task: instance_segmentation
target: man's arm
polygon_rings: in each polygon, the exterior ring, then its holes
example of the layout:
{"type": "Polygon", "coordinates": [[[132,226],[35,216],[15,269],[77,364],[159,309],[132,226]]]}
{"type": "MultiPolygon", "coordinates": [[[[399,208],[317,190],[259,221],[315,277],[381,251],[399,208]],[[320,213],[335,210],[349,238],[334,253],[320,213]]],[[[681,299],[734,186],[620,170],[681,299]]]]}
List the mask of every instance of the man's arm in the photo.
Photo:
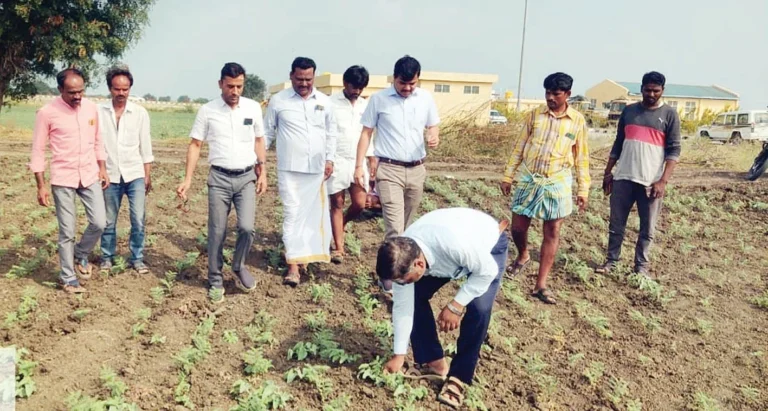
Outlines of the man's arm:
{"type": "Polygon", "coordinates": [[[326,122],[325,121],[326,127],[326,161],[335,161],[338,133],[338,124],[332,109],[332,104],[329,104],[329,107],[325,110],[326,122]]]}
{"type": "Polygon", "coordinates": [[[575,143],[572,148],[574,159],[574,163],[577,179],[577,196],[585,200],[579,200],[579,202],[584,201],[588,198],[591,184],[591,179],[589,171],[589,163],[588,134],[586,126],[586,122],[579,127],[575,140],[575,143]]]}
{"type": "Polygon", "coordinates": [[[430,96],[430,102],[426,126],[427,124],[427,130],[426,134],[428,147],[431,148],[437,148],[439,144],[439,129],[438,125],[440,121],[438,112],[437,107],[431,95],[430,96]]]}
{"type": "Polygon", "coordinates": [[[625,141],[625,119],[626,107],[620,117],[617,127],[617,131],[616,138],[613,145],[609,155],[609,159],[608,164],[606,167],[605,174],[610,174],[613,167],[616,163],[620,157],[623,150],[623,146],[625,141]]]}
{"type": "Polygon", "coordinates": [[[273,97],[268,104],[264,121],[265,148],[268,149],[270,148],[276,137],[276,132],[278,125],[278,121],[277,112],[275,107],[276,103],[275,96],[273,97]]]}
{"type": "Polygon", "coordinates": [[[413,327],[414,305],[414,284],[401,285],[394,282],[393,287],[393,306],[392,313],[394,337],[393,350],[393,357],[389,360],[385,366],[386,371],[393,373],[398,371],[402,368],[408,348],[411,332],[413,327]]]}
{"type": "Polygon", "coordinates": [[[525,148],[532,133],[533,127],[533,122],[536,114],[536,110],[533,110],[521,131],[518,137],[513,143],[513,149],[505,168],[502,180],[502,191],[506,191],[503,194],[508,195],[511,188],[511,185],[523,160],[523,156],[525,148]]]}
{"type": "Polygon", "coordinates": [[[144,166],[145,184],[145,189],[146,193],[150,192],[152,187],[151,172],[152,164],[154,160],[151,138],[150,118],[146,110],[142,110],[139,144],[140,144],[140,152],[144,166]]]}
{"type": "Polygon", "coordinates": [[[454,301],[465,308],[471,301],[485,293],[488,289],[491,283],[499,273],[499,267],[489,250],[488,252],[480,253],[472,249],[469,250],[463,249],[456,254],[456,258],[461,266],[465,267],[472,274],[461,287],[454,298],[454,301]]]}
{"type": "Polygon", "coordinates": [[[100,132],[99,118],[97,109],[94,107],[94,119],[95,125],[94,145],[95,155],[99,169],[99,178],[101,182],[101,188],[104,189],[108,188],[110,181],[107,173],[106,166],[107,155],[103,139],[100,132]]]}
{"type": "Polygon", "coordinates": [[[50,206],[50,197],[44,177],[44,173],[46,164],[45,157],[45,151],[49,141],[49,124],[48,119],[44,112],[38,111],[36,116],[33,134],[33,138],[31,156],[29,166],[30,170],[34,173],[36,182],[38,203],[42,206],[50,206]]]}
{"type": "Polygon", "coordinates": [[[176,190],[178,195],[183,201],[187,199],[187,192],[191,184],[192,179],[200,154],[203,141],[207,138],[208,127],[207,116],[204,105],[198,111],[190,134],[191,140],[188,149],[186,158],[185,179],[176,190]]]}
{"type": "Polygon", "coordinates": [[[659,181],[652,184],[652,196],[655,198],[660,198],[664,196],[666,186],[670,179],[679,160],[681,149],[681,142],[680,121],[676,111],[672,119],[668,123],[665,133],[666,138],[665,147],[665,164],[663,173],[659,181]]]}
{"type": "Polygon", "coordinates": [[[364,188],[368,182],[364,181],[364,164],[366,155],[373,131],[374,129],[364,126],[358,143],[356,157],[354,176],[354,182],[364,188]]]}

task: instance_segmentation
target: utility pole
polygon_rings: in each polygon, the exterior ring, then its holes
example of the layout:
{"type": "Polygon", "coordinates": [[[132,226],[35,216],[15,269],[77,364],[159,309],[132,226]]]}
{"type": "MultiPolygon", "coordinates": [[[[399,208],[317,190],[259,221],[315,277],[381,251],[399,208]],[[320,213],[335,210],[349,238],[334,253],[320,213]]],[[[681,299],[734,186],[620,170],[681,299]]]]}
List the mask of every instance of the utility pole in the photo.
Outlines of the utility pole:
{"type": "Polygon", "coordinates": [[[522,79],[523,67],[524,53],[525,39],[527,18],[528,0],[525,0],[525,4],[523,26],[522,39],[520,61],[517,96],[516,111],[520,112],[520,106],[522,79]]]}

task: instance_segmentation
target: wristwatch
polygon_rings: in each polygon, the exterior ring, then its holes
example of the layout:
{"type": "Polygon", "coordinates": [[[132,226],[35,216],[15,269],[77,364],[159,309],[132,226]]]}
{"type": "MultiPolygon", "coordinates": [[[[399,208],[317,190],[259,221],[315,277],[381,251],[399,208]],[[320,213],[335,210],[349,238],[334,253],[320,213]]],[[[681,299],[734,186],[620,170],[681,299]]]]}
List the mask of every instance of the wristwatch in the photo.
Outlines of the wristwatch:
{"type": "Polygon", "coordinates": [[[455,307],[450,303],[449,302],[446,306],[447,309],[456,315],[461,316],[459,317],[463,316],[464,312],[463,310],[460,310],[455,307]]]}

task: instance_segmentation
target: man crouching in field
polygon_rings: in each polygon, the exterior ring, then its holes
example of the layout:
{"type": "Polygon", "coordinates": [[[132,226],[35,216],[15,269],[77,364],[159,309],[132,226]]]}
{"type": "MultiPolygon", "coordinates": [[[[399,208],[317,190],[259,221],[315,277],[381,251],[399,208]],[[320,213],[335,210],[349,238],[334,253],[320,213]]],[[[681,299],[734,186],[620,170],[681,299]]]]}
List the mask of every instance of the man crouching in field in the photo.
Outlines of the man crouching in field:
{"type": "Polygon", "coordinates": [[[394,356],[386,363],[385,370],[394,373],[403,367],[410,337],[416,366],[406,371],[406,377],[431,379],[445,382],[437,398],[439,402],[457,408],[463,404],[465,385],[472,383],[482,344],[486,336],[494,300],[498,291],[506,262],[508,246],[507,221],[498,222],[487,214],[469,208],[448,208],[430,212],[415,222],[400,236],[387,239],[379,248],[376,268],[379,279],[393,281],[394,356]],[[436,321],[442,332],[454,331],[461,325],[456,354],[449,367],[437,334],[436,324],[429,301],[440,288],[451,280],[456,280],[468,277],[452,301],[445,305],[436,321]]]}

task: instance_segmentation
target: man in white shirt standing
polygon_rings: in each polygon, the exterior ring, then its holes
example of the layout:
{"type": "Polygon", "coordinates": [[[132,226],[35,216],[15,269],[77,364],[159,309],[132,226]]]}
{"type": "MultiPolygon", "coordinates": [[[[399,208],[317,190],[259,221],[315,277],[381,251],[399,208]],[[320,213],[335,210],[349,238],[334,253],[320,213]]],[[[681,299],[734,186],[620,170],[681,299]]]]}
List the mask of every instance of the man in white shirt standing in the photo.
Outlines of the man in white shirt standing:
{"type": "Polygon", "coordinates": [[[110,185],[104,192],[107,222],[101,237],[102,256],[100,270],[108,273],[112,267],[116,249],[116,229],[117,219],[123,196],[128,198],[131,227],[129,241],[129,247],[131,254],[130,265],[141,275],[149,272],[143,258],[145,231],[145,200],[152,187],[151,170],[153,159],[150,129],[150,119],[146,109],[128,100],[134,79],[127,66],[113,66],[106,74],[106,80],[113,101],[99,105],[99,131],[104,142],[107,154],[106,167],[110,185]]]}
{"type": "MultiPolygon", "coordinates": [[[[424,163],[426,155],[424,133],[426,128],[427,147],[437,148],[439,141],[439,118],[437,108],[432,95],[425,90],[417,87],[421,70],[420,63],[414,58],[406,55],[396,62],[394,68],[394,81],[392,87],[372,95],[362,119],[363,130],[357,148],[355,182],[362,186],[366,185],[364,162],[374,128],[377,132],[374,153],[378,160],[378,166],[376,172],[376,186],[379,194],[386,231],[385,239],[401,234],[410,223],[418,208],[422,197],[426,173],[424,163]]],[[[382,287],[386,293],[391,295],[391,281],[382,281],[382,287]]]]}
{"type": "Polygon", "coordinates": [[[506,263],[508,248],[507,221],[498,222],[492,217],[482,212],[467,208],[450,208],[431,211],[412,224],[402,235],[385,240],[378,251],[376,271],[380,279],[394,281],[393,323],[394,327],[394,356],[386,363],[385,370],[397,373],[403,366],[410,338],[415,362],[421,368],[409,370],[407,374],[412,377],[446,380],[438,397],[438,401],[457,408],[461,405],[465,384],[471,384],[482,344],[486,337],[494,300],[499,289],[506,263]],[[457,280],[468,277],[452,301],[445,305],[436,321],[441,331],[448,332],[460,327],[460,333],[457,343],[457,352],[449,367],[445,360],[429,300],[440,288],[451,280],[457,280]]]}
{"type": "MultiPolygon", "coordinates": [[[[338,125],[338,134],[333,173],[328,180],[327,186],[331,204],[331,212],[330,216],[335,249],[331,254],[331,261],[335,263],[342,263],[344,255],[344,228],[348,222],[355,219],[363,210],[366,206],[367,186],[361,186],[354,183],[354,172],[357,146],[362,129],[360,120],[367,106],[367,100],[360,96],[369,83],[369,73],[364,67],[355,65],[348,68],[343,75],[343,82],[344,88],[341,92],[331,95],[333,113],[338,125]],[[348,189],[350,194],[351,204],[344,214],[345,193],[348,189]]],[[[367,175],[369,169],[375,171],[375,166],[373,154],[373,144],[369,144],[368,163],[365,170],[367,175]]]]}
{"type": "Polygon", "coordinates": [[[244,263],[255,236],[255,218],[256,194],[262,195],[266,190],[267,184],[265,163],[266,159],[266,148],[261,107],[258,102],[241,96],[245,81],[245,69],[238,63],[228,63],[222,68],[219,83],[222,96],[200,107],[190,134],[191,140],[187,153],[185,181],[176,189],[179,197],[186,201],[188,192],[204,140],[209,144],[209,162],[211,166],[207,181],[209,206],[208,229],[208,258],[209,298],[214,303],[222,302],[224,298],[222,270],[223,266],[223,249],[226,236],[227,219],[233,204],[237,215],[237,238],[232,264],[236,286],[246,292],[251,292],[257,284],[244,263]]]}
{"type": "Polygon", "coordinates": [[[330,262],[330,213],[325,181],[333,172],[336,149],[337,127],[330,98],[313,87],[316,65],[313,60],[305,57],[297,57],[292,63],[290,77],[292,88],[281,91],[271,98],[267,108],[265,127],[268,147],[276,140],[278,184],[279,195],[283,204],[283,240],[288,268],[283,283],[295,287],[300,283],[300,267],[313,262],[330,262]]]}

